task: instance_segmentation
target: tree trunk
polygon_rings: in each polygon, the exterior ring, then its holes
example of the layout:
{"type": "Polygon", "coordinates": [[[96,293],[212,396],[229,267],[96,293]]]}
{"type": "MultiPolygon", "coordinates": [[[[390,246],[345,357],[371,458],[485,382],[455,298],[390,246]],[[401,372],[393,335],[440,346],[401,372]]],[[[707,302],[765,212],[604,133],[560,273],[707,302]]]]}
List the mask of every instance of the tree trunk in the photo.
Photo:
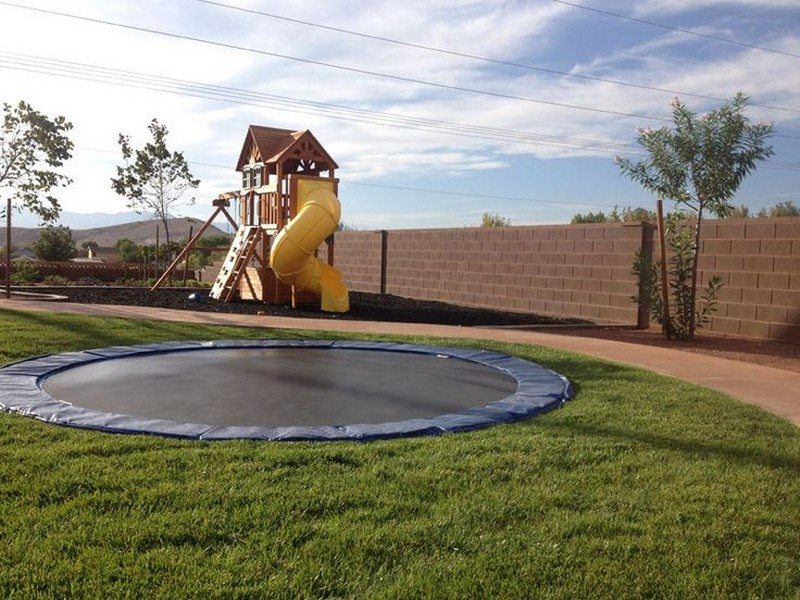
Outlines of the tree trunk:
{"type": "Polygon", "coordinates": [[[164,226],[166,247],[167,259],[169,263],[172,259],[170,249],[170,238],[167,215],[161,219],[164,226]]]}
{"type": "Polygon", "coordinates": [[[695,228],[692,266],[691,289],[689,337],[694,338],[696,326],[696,306],[698,270],[700,249],[701,226],[702,220],[702,208],[703,204],[701,200],[699,203],[695,228]]]}
{"type": "Polygon", "coordinates": [[[11,207],[11,199],[8,197],[6,207],[6,227],[5,272],[5,286],[6,298],[10,299],[11,295],[10,287],[11,281],[11,207]]]}

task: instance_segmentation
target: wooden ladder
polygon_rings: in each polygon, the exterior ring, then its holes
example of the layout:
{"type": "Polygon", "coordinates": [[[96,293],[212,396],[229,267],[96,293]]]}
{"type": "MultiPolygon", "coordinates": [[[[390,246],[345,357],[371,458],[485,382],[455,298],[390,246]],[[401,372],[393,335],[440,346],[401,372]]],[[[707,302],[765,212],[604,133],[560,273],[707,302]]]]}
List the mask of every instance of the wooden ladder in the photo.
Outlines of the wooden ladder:
{"type": "Polygon", "coordinates": [[[242,225],[238,229],[227,255],[209,295],[213,298],[228,302],[233,296],[246,269],[256,252],[257,244],[264,232],[259,225],[242,225]]]}

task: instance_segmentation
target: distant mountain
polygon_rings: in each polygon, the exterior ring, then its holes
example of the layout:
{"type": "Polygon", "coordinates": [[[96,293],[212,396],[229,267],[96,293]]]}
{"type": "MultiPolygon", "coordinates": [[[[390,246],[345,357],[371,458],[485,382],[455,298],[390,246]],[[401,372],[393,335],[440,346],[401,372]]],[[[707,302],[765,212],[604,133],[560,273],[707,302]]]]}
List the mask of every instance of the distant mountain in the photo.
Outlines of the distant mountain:
{"type": "MultiPolygon", "coordinates": [[[[163,224],[157,220],[147,220],[130,222],[103,227],[96,227],[88,229],[72,228],[73,238],[79,247],[83,241],[94,241],[101,247],[113,247],[118,239],[127,238],[139,244],[155,244],[157,226],[160,230],[159,234],[161,243],[165,242],[163,224]]],[[[196,232],[202,224],[202,220],[191,218],[175,218],[169,220],[170,236],[172,240],[188,237],[190,226],[196,232]]],[[[12,227],[12,243],[15,248],[31,247],[39,236],[39,228],[12,227]]],[[[226,235],[225,231],[213,225],[203,235],[226,235]]]]}
{"type": "MultiPolygon", "coordinates": [[[[136,221],[149,220],[148,216],[131,211],[115,213],[104,213],[100,212],[90,213],[79,213],[67,211],[61,211],[58,224],[64,225],[74,229],[79,229],[103,227],[124,224],[136,221]]],[[[14,224],[21,227],[31,228],[35,228],[39,226],[41,220],[36,216],[25,212],[13,215],[14,224]]]]}

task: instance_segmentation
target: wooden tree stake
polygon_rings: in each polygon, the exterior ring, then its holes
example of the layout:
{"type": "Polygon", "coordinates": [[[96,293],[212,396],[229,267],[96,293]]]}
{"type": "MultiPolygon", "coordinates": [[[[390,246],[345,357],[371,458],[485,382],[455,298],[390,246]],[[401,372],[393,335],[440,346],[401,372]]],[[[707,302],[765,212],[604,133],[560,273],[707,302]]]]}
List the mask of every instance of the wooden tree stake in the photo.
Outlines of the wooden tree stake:
{"type": "Polygon", "coordinates": [[[663,200],[659,197],[656,202],[657,210],[657,221],[659,234],[661,281],[662,302],[663,306],[662,331],[668,339],[671,339],[670,318],[667,273],[667,267],[666,263],[667,259],[665,240],[665,230],[663,214],[663,200]]]}

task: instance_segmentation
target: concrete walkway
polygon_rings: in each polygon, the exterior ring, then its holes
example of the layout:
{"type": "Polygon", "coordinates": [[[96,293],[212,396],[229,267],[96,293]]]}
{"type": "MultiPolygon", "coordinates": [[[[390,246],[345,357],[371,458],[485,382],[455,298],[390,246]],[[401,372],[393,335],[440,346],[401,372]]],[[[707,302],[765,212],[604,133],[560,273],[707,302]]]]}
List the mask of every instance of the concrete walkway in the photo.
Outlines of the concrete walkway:
{"type": "Polygon", "coordinates": [[[205,324],[399,335],[420,335],[456,338],[471,338],[537,345],[567,350],[646,369],[721,391],[745,402],[759,406],[800,426],[800,373],[704,355],[657,347],[538,331],[435,325],[426,324],[295,318],[199,312],[133,306],[99,305],[23,300],[0,298],[0,309],[13,309],[205,324]]]}

